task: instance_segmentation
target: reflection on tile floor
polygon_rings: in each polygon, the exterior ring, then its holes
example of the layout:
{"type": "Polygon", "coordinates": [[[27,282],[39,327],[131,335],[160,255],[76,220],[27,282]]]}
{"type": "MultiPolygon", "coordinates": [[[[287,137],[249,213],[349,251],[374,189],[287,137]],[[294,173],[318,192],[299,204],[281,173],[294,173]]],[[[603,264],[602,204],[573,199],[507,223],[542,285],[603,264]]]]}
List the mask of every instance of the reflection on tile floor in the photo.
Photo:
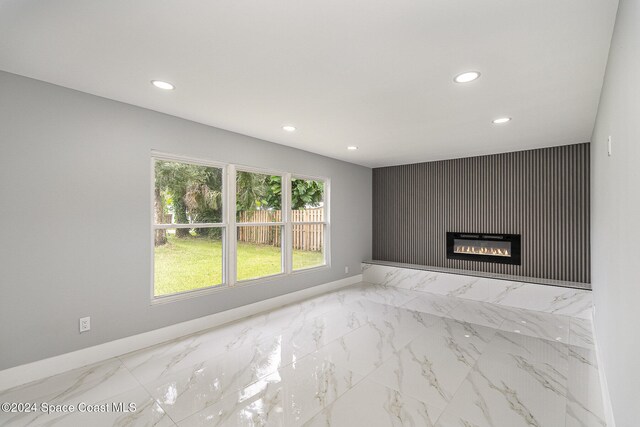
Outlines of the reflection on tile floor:
{"type": "Polygon", "coordinates": [[[519,427],[605,426],[599,380],[590,322],[586,320],[402,288],[362,283],[246,319],[15,388],[0,392],[0,402],[46,402],[50,404],[92,404],[135,403],[136,411],[118,412],[57,414],[29,413],[0,413],[0,425],[95,426],[436,426],[519,427]]]}

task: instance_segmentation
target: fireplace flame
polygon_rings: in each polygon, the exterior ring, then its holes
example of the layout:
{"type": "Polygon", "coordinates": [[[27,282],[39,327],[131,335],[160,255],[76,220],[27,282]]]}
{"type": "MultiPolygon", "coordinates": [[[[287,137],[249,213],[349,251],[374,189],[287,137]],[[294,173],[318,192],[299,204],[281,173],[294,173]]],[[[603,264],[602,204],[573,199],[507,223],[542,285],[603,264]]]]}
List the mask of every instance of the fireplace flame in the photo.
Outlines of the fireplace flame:
{"type": "Polygon", "coordinates": [[[455,253],[484,255],[495,256],[510,257],[511,255],[507,249],[493,248],[482,247],[466,246],[457,246],[453,249],[455,253]]]}

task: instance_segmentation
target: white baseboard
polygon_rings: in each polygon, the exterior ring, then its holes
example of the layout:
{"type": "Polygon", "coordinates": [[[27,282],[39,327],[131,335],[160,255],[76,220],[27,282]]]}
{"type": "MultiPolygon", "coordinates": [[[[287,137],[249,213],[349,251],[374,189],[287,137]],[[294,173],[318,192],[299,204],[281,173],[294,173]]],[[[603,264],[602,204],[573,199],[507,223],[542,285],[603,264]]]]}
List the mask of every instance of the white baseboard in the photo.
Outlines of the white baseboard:
{"type": "Polygon", "coordinates": [[[602,359],[601,352],[596,333],[595,324],[595,308],[592,313],[592,323],[594,343],[596,358],[601,389],[604,415],[607,427],[615,427],[615,421],[610,397],[608,384],[607,382],[602,359]]]}
{"type": "Polygon", "coordinates": [[[0,371],[0,391],[74,369],[177,338],[273,309],[333,290],[362,282],[362,274],[354,276],[301,290],[203,317],[105,343],[0,371]]]}

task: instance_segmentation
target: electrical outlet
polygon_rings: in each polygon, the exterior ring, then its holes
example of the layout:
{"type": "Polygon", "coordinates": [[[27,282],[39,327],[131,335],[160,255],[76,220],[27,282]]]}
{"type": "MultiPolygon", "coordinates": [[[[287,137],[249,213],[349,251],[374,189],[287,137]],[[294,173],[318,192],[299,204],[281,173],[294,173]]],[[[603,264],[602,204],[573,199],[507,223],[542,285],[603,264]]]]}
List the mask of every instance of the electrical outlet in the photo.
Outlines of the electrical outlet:
{"type": "Polygon", "coordinates": [[[90,318],[91,317],[84,317],[79,319],[79,325],[80,333],[88,331],[91,329],[90,318]]]}
{"type": "Polygon", "coordinates": [[[607,141],[608,155],[609,157],[612,156],[612,136],[609,136],[607,141]]]}
{"type": "Polygon", "coordinates": [[[345,266],[345,274],[348,274],[349,272],[349,267],[347,266],[345,266]]]}

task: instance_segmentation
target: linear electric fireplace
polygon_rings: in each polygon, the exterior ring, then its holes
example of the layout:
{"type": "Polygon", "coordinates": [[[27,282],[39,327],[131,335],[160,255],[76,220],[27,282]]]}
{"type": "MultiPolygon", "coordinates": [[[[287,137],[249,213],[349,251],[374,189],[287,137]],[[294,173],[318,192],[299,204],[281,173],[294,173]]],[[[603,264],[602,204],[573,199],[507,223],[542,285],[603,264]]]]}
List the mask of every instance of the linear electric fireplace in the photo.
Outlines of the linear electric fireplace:
{"type": "Polygon", "coordinates": [[[489,234],[463,233],[447,232],[447,259],[453,259],[468,260],[520,265],[520,235],[512,234],[489,234]]]}

